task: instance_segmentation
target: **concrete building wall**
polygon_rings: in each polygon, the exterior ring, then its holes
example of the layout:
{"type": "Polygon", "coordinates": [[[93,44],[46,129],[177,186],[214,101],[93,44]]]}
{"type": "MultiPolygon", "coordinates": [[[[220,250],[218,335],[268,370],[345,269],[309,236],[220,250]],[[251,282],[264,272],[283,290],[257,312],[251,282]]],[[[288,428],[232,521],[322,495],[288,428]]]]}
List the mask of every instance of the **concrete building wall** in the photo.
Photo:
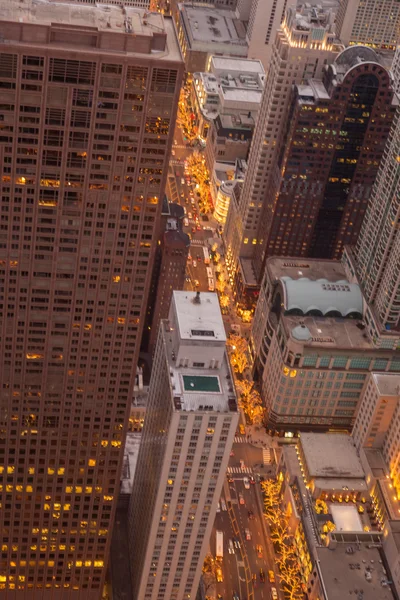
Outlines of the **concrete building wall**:
{"type": "Polygon", "coordinates": [[[378,49],[387,50],[394,52],[399,42],[400,14],[400,8],[396,0],[341,0],[336,19],[336,33],[338,37],[346,46],[350,45],[361,44],[378,49]]]}

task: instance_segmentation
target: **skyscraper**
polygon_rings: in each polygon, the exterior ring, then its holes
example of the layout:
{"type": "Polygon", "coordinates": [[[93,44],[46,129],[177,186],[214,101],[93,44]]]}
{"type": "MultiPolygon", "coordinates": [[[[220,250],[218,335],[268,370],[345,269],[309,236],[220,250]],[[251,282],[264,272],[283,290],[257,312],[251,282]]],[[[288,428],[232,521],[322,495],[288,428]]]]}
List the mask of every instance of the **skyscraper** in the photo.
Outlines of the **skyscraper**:
{"type": "MultiPolygon", "coordinates": [[[[331,12],[309,7],[289,7],[284,22],[278,31],[273,45],[271,62],[267,76],[257,126],[253,138],[248,161],[248,168],[240,196],[233,194],[224,232],[224,239],[227,252],[227,259],[236,275],[240,276],[240,272],[251,272],[252,266],[240,268],[239,257],[241,262],[252,261],[257,246],[264,242],[258,238],[259,223],[265,210],[265,200],[274,166],[278,158],[285,132],[284,125],[287,121],[287,115],[291,97],[292,86],[313,78],[321,79],[325,65],[332,62],[342,47],[336,43],[332,23],[333,17],[331,12]]],[[[236,287],[242,285],[237,282],[236,287]]]]}
{"type": "Polygon", "coordinates": [[[272,176],[265,198],[265,209],[259,231],[263,244],[256,247],[255,266],[257,272],[262,272],[263,259],[273,255],[340,259],[345,244],[356,243],[397,105],[390,72],[383,66],[374,50],[360,46],[346,48],[326,69],[321,82],[312,78],[305,84],[295,86],[290,115],[289,130],[272,176]]]}
{"type": "Polygon", "coordinates": [[[398,114],[390,135],[380,169],[372,192],[368,211],[365,218],[358,242],[355,248],[346,248],[344,261],[350,277],[360,283],[367,303],[366,322],[376,344],[385,347],[400,346],[400,237],[399,233],[400,211],[400,193],[399,184],[400,162],[400,123],[398,114]]]}
{"type": "Polygon", "coordinates": [[[381,50],[389,50],[394,52],[400,40],[400,6],[397,0],[341,0],[339,6],[336,19],[336,32],[338,36],[345,45],[351,45],[360,44],[381,50]]]}
{"type": "Polygon", "coordinates": [[[271,60],[272,48],[276,33],[284,19],[286,9],[291,6],[296,7],[296,0],[273,0],[267,3],[262,0],[252,0],[246,33],[249,46],[248,55],[249,58],[256,58],[262,61],[265,71],[268,72],[271,60]]]}
{"type": "Polygon", "coordinates": [[[224,479],[230,451],[238,421],[238,410],[233,379],[226,350],[226,337],[217,295],[213,293],[174,291],[169,320],[161,322],[151,377],[148,404],[129,511],[129,534],[133,597],[137,600],[180,600],[196,597],[203,561],[208,548],[210,535],[224,479]]]}
{"type": "Polygon", "coordinates": [[[0,456],[1,489],[0,534],[1,539],[0,588],[8,596],[32,598],[79,598],[98,600],[103,584],[121,470],[123,444],[134,385],[135,370],[145,309],[171,138],[183,66],[172,21],[131,8],[9,0],[0,4],[1,176],[0,275],[1,280],[0,341],[0,456]]]}

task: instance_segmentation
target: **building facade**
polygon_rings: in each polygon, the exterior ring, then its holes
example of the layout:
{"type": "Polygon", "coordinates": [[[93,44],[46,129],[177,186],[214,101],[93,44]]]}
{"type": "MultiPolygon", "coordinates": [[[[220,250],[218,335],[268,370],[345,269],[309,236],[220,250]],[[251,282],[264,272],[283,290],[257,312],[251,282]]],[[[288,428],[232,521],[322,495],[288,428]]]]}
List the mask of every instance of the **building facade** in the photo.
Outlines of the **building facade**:
{"type": "Polygon", "coordinates": [[[178,37],[185,64],[186,73],[190,75],[196,72],[207,72],[210,57],[217,54],[227,56],[246,58],[248,49],[244,24],[237,17],[235,12],[207,6],[179,3],[173,13],[178,33],[178,37]]]}
{"type": "Polygon", "coordinates": [[[255,270],[262,273],[263,260],[269,256],[291,256],[340,259],[345,244],[352,245],[356,244],[397,105],[390,72],[383,66],[374,50],[360,46],[346,48],[324,71],[322,81],[311,79],[304,85],[295,86],[290,113],[290,126],[280,155],[276,163],[265,198],[265,209],[258,236],[264,243],[256,247],[255,270]]]}
{"type": "Polygon", "coordinates": [[[148,404],[130,505],[129,526],[133,595],[136,600],[181,600],[195,597],[198,589],[203,561],[209,546],[209,539],[238,421],[238,412],[234,383],[227,356],[225,331],[216,294],[174,291],[169,320],[161,322],[150,384],[148,404]]]}
{"type": "Polygon", "coordinates": [[[284,20],[286,11],[290,7],[296,8],[296,0],[276,0],[266,3],[261,0],[252,0],[250,9],[246,34],[249,47],[248,54],[248,58],[256,58],[261,60],[266,72],[269,70],[272,56],[272,48],[276,33],[284,20]]]}
{"type": "MultiPolygon", "coordinates": [[[[288,113],[293,85],[300,84],[311,78],[321,79],[325,64],[332,62],[342,47],[336,43],[333,29],[331,12],[304,6],[299,8],[291,7],[287,11],[284,22],[278,31],[273,45],[271,63],[267,74],[259,116],[259,124],[253,137],[248,160],[247,174],[239,196],[234,194],[230,206],[224,238],[228,263],[234,273],[240,271],[239,260],[252,260],[257,251],[256,245],[263,245],[264,240],[258,237],[258,229],[266,208],[266,198],[274,166],[279,156],[285,134],[284,125],[287,121],[288,113]]],[[[253,272],[250,264],[244,271],[253,272]]],[[[242,286],[246,289],[246,281],[242,286]]]]}
{"type": "Polygon", "coordinates": [[[379,373],[400,373],[399,356],[395,349],[376,348],[364,321],[365,305],[359,285],[348,281],[341,263],[327,260],[271,258],[266,261],[266,267],[253,322],[251,342],[255,372],[259,380],[263,399],[267,412],[267,426],[280,432],[314,429],[352,429],[356,418],[371,371],[379,373]]]}
{"type": "Polygon", "coordinates": [[[183,65],[172,21],[131,8],[78,5],[10,0],[0,6],[0,84],[2,92],[0,151],[2,163],[0,253],[1,302],[0,321],[0,417],[1,489],[0,536],[3,544],[0,565],[0,596],[19,598],[81,598],[98,600],[102,593],[120,478],[123,446],[133,392],[135,374],[161,206],[183,65]]]}
{"type": "Polygon", "coordinates": [[[190,249],[190,238],[183,230],[184,209],[178,204],[169,203],[169,208],[164,230],[160,237],[153,277],[155,284],[152,290],[152,298],[148,300],[151,305],[151,317],[148,324],[149,339],[148,350],[152,355],[155,348],[160,321],[168,317],[173,290],[182,290],[184,286],[186,270],[186,264],[190,249]]]}
{"type": "Polygon", "coordinates": [[[400,22],[400,8],[396,0],[341,0],[339,6],[336,19],[336,34],[346,46],[360,44],[379,50],[394,52],[399,42],[400,22]]]}

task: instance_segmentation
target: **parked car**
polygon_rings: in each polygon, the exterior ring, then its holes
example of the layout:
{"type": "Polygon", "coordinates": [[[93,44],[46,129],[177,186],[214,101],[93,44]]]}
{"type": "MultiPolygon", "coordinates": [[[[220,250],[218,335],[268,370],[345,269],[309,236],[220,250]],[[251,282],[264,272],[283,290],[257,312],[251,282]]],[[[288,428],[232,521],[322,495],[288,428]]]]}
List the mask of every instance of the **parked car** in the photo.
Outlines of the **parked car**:
{"type": "Polygon", "coordinates": [[[269,569],[268,574],[269,582],[271,583],[275,583],[275,576],[274,571],[270,570],[269,569]]]}
{"type": "Polygon", "coordinates": [[[251,533],[249,529],[247,527],[245,530],[245,536],[247,541],[251,540],[251,533]]]}
{"type": "Polygon", "coordinates": [[[256,548],[257,556],[258,558],[262,558],[263,554],[262,550],[262,546],[258,544],[257,546],[256,544],[256,548]]]}
{"type": "Polygon", "coordinates": [[[217,582],[223,582],[223,575],[222,570],[221,568],[217,568],[216,571],[216,576],[217,582]]]}
{"type": "Polygon", "coordinates": [[[272,600],[278,600],[278,596],[277,591],[275,587],[272,587],[271,590],[271,596],[272,600]]]}
{"type": "Polygon", "coordinates": [[[245,489],[250,489],[250,483],[248,478],[246,477],[244,477],[243,481],[245,489]]]}
{"type": "Polygon", "coordinates": [[[250,520],[254,520],[255,519],[254,514],[252,510],[249,510],[248,513],[248,517],[250,520]]]}
{"type": "Polygon", "coordinates": [[[262,568],[261,568],[259,573],[260,579],[260,580],[263,584],[265,581],[265,574],[262,568]]]}

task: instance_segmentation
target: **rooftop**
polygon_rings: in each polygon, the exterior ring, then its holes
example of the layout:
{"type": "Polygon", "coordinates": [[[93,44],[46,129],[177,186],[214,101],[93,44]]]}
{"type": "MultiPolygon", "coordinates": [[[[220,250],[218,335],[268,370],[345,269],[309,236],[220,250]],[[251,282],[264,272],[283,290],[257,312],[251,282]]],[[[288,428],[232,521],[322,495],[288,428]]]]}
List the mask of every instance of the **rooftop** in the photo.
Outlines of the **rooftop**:
{"type": "Polygon", "coordinates": [[[303,259],[287,257],[271,257],[266,261],[267,273],[271,279],[278,279],[283,276],[287,276],[297,280],[300,277],[306,277],[312,280],[316,280],[325,278],[332,282],[340,280],[346,279],[346,275],[342,264],[338,261],[319,259],[303,259]]]}
{"type": "Polygon", "coordinates": [[[359,458],[351,436],[346,434],[326,433],[302,433],[300,439],[300,443],[304,456],[309,474],[311,478],[329,478],[338,479],[347,478],[364,479],[365,476],[363,467],[359,458]]]}
{"type": "MultiPolygon", "coordinates": [[[[281,317],[281,321],[287,333],[288,338],[292,338],[295,343],[301,342],[304,347],[315,348],[319,348],[329,350],[335,349],[346,350],[369,350],[373,352],[374,356],[379,355],[379,351],[373,347],[366,329],[360,322],[354,319],[333,317],[309,316],[298,316],[286,315],[281,317]],[[298,335],[299,327],[308,329],[304,332],[304,337],[298,335]]],[[[382,351],[382,355],[387,356],[387,352],[382,351]]]]}
{"type": "Polygon", "coordinates": [[[23,37],[18,37],[18,30],[26,25],[48,26],[60,33],[60,41],[54,40],[60,46],[84,48],[89,52],[99,53],[99,48],[128,53],[143,53],[145,49],[135,42],[135,37],[142,36],[159,40],[151,49],[159,59],[181,60],[181,55],[172,20],[157,13],[151,13],[140,8],[101,4],[90,5],[65,2],[51,2],[47,0],[3,0],[0,4],[0,22],[13,22],[19,26],[17,30],[8,26],[2,28],[1,33],[5,39],[24,43],[47,44],[47,36],[39,34],[37,28],[31,36],[25,28],[23,37]],[[123,34],[129,41],[115,43],[115,33],[123,34]],[[70,31],[70,37],[62,36],[63,29],[70,31]],[[167,34],[167,45],[164,44],[165,36],[167,34]],[[78,29],[85,30],[84,35],[78,29]],[[109,39],[113,37],[114,43],[109,39]]]}
{"type": "Polygon", "coordinates": [[[251,75],[256,78],[256,76],[260,75],[265,77],[265,73],[264,68],[260,60],[256,59],[237,58],[222,56],[211,56],[210,71],[217,75],[220,73],[242,74],[251,75]]]}
{"type": "Polygon", "coordinates": [[[175,409],[180,411],[237,412],[237,405],[235,389],[226,351],[224,351],[222,363],[218,369],[186,367],[178,367],[174,358],[174,347],[173,339],[169,332],[169,328],[163,321],[164,325],[162,330],[166,351],[170,375],[171,396],[173,400],[175,409]]]}
{"type": "Polygon", "coordinates": [[[358,284],[351,284],[345,279],[332,282],[325,278],[314,280],[304,277],[293,279],[287,276],[280,278],[282,284],[284,296],[283,300],[285,311],[293,311],[293,314],[301,314],[306,315],[310,313],[316,316],[327,316],[346,317],[350,315],[355,315],[359,318],[362,318],[363,312],[363,299],[361,291],[358,284]]]}
{"type": "Polygon", "coordinates": [[[400,375],[396,374],[384,373],[372,373],[372,377],[378,391],[380,395],[385,396],[393,396],[397,397],[400,396],[400,375]]]}
{"type": "MultiPolygon", "coordinates": [[[[198,49],[199,44],[205,52],[205,46],[210,44],[223,45],[232,45],[242,47],[244,52],[239,53],[245,57],[247,51],[246,32],[243,24],[236,16],[234,12],[222,9],[216,9],[213,7],[200,6],[185,4],[180,4],[179,7],[181,16],[183,20],[192,50],[198,49]]],[[[208,51],[212,52],[212,45],[208,51]]]]}
{"type": "Polygon", "coordinates": [[[226,342],[226,336],[217,294],[208,292],[173,291],[173,302],[175,303],[180,339],[183,340],[200,340],[205,343],[220,342],[226,342]]]}
{"type": "MultiPolygon", "coordinates": [[[[323,581],[329,600],[342,600],[346,598],[354,598],[354,600],[395,600],[391,590],[387,583],[387,576],[383,566],[380,554],[372,540],[367,543],[349,543],[347,539],[358,539],[353,534],[343,535],[344,541],[331,548],[318,547],[316,550],[323,581]],[[353,552],[349,553],[348,549],[351,545],[353,552]]],[[[360,540],[364,537],[360,533],[360,540]]]]}

